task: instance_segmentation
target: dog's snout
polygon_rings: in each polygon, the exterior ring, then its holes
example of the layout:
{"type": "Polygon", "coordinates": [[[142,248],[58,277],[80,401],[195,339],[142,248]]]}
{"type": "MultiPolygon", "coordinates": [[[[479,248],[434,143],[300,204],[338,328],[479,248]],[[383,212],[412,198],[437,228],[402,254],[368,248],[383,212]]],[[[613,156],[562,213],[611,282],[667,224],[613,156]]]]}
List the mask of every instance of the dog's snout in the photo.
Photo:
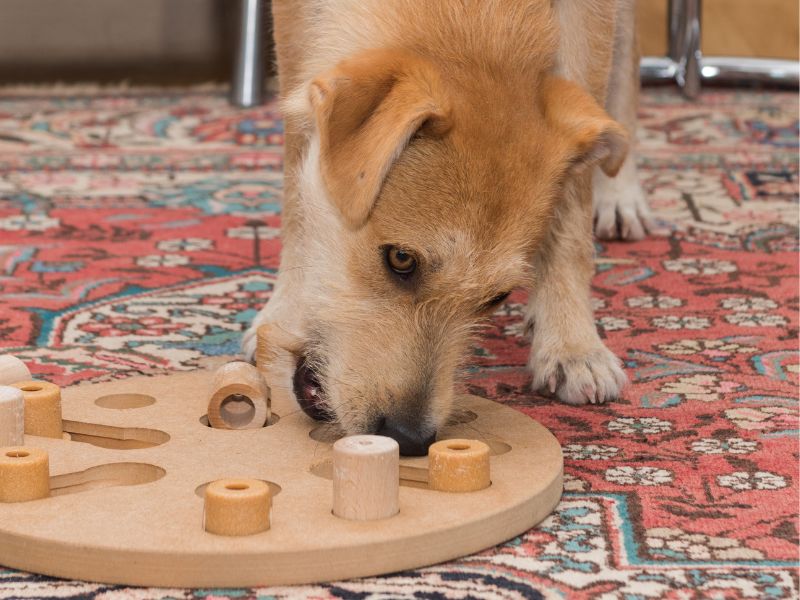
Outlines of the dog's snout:
{"type": "Polygon", "coordinates": [[[412,427],[398,420],[390,418],[385,418],[380,422],[377,434],[392,438],[398,442],[400,450],[400,454],[404,456],[422,456],[426,455],[430,445],[435,442],[436,434],[436,430],[425,429],[421,429],[417,427],[412,427]]]}

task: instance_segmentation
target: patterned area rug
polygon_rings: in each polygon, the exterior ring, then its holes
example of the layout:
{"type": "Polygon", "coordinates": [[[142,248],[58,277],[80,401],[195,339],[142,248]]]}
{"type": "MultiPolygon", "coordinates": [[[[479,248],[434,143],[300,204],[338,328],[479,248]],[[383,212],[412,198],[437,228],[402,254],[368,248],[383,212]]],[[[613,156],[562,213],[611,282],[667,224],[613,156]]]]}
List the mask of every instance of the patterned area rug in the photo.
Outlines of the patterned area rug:
{"type": "MultiPolygon", "coordinates": [[[[556,512],[535,529],[503,545],[451,563],[383,577],[306,587],[238,590],[182,590],[134,589],[58,580],[0,569],[0,597],[100,597],[431,598],[798,598],[798,231],[797,95],[781,93],[709,92],[692,104],[668,90],[648,90],[642,100],[640,141],[642,181],[660,218],[675,225],[671,237],[600,245],[594,296],[598,327],[611,348],[624,359],[631,382],[622,400],[607,406],[567,407],[530,392],[525,365],[529,347],[520,322],[525,295],[516,292],[498,312],[474,354],[467,380],[468,391],[514,407],[549,426],[563,444],[567,490],[556,512]]],[[[270,295],[279,256],[282,128],[273,103],[253,110],[234,110],[220,92],[159,93],[129,91],[88,95],[0,93],[0,351],[18,354],[38,376],[63,384],[195,368],[204,356],[237,353],[241,332],[270,295]]]]}

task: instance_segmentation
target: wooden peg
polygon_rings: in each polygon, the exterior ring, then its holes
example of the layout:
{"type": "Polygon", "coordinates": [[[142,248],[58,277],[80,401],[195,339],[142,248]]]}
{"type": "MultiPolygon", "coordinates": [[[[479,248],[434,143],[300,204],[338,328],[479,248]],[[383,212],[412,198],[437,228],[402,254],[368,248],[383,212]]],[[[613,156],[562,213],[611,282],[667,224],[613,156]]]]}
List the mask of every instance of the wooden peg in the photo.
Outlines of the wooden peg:
{"type": "Polygon", "coordinates": [[[210,533],[229,536],[245,536],[265,531],[270,528],[271,493],[268,485],[263,481],[252,479],[224,479],[212,482],[205,488],[204,503],[204,529],[210,533]]]}
{"type": "Polygon", "coordinates": [[[49,480],[49,461],[47,452],[43,449],[21,446],[0,447],[0,503],[23,502],[47,497],[50,493],[49,480]]]}
{"type": "Polygon", "coordinates": [[[32,375],[26,365],[19,359],[11,355],[0,355],[0,385],[10,385],[18,382],[30,380],[32,375]]]}
{"type": "Polygon", "coordinates": [[[62,438],[63,430],[60,387],[49,382],[36,380],[17,382],[12,386],[22,390],[25,404],[24,413],[24,434],[55,438],[62,438]]]}
{"type": "Polygon", "coordinates": [[[21,446],[24,442],[24,393],[18,388],[10,386],[0,385],[0,446],[21,446]]]}
{"type": "Polygon", "coordinates": [[[451,439],[437,442],[430,446],[428,455],[429,467],[429,488],[440,491],[455,492],[471,492],[487,488],[490,484],[490,451],[488,445],[480,441],[464,439],[451,439]]]}
{"type": "Polygon", "coordinates": [[[336,516],[351,520],[364,521],[388,518],[393,516],[399,512],[399,444],[389,437],[370,435],[357,435],[340,439],[333,445],[333,512],[336,516]]]}
{"type": "Polygon", "coordinates": [[[212,391],[208,406],[208,420],[211,427],[225,429],[250,429],[264,427],[271,416],[271,401],[269,388],[256,368],[248,363],[241,361],[234,361],[221,366],[214,375],[211,387],[212,391]]]}

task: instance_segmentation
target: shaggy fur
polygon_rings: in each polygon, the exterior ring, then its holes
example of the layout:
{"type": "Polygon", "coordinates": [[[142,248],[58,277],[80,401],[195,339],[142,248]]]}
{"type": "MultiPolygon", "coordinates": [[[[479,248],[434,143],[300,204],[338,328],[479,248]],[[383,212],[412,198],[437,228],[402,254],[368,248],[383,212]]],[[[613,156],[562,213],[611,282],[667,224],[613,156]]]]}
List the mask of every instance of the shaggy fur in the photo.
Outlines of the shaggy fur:
{"type": "Polygon", "coordinates": [[[450,412],[457,371],[471,337],[502,294],[522,285],[530,290],[527,320],[532,336],[531,366],[534,386],[548,388],[566,403],[602,402],[617,397],[625,380],[619,361],[605,347],[596,332],[590,302],[593,219],[601,235],[640,238],[649,227],[649,216],[627,145],[633,126],[638,85],[633,35],[633,0],[436,0],[273,0],[280,84],[286,119],[286,174],[282,263],[274,295],[245,337],[245,351],[253,355],[255,326],[270,322],[279,334],[271,338],[275,363],[293,364],[299,354],[316,375],[326,409],[348,433],[375,431],[387,417],[425,435],[442,425],[450,412]],[[419,268],[407,281],[392,275],[383,258],[386,246],[396,246],[415,255],[419,268]]]}

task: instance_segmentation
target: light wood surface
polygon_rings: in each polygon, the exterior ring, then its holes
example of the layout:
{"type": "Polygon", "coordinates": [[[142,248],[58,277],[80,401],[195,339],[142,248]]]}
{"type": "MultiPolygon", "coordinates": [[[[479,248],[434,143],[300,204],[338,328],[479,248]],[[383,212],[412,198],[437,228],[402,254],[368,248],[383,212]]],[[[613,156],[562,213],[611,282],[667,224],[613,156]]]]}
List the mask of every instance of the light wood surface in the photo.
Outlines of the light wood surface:
{"type": "Polygon", "coordinates": [[[355,522],[332,515],[332,432],[303,414],[286,393],[273,393],[273,424],[260,429],[219,430],[203,424],[213,371],[199,371],[62,389],[65,430],[80,442],[26,435],[26,444],[49,451],[51,497],[29,502],[0,505],[0,565],[61,577],[134,585],[195,587],[272,585],[314,582],[373,575],[433,564],[473,553],[514,537],[538,523],[552,511],[562,494],[562,453],[557,441],[541,424],[508,407],[472,396],[459,397],[452,424],[441,431],[440,439],[479,438],[491,447],[492,486],[474,493],[455,494],[433,491],[427,485],[427,457],[401,459],[398,514],[380,521],[355,522]],[[241,538],[208,534],[203,528],[204,490],[208,482],[231,478],[255,479],[266,482],[272,491],[272,514],[270,530],[241,538]],[[115,408],[104,408],[113,394],[115,408]],[[152,396],[153,403],[142,402],[142,396],[152,396]],[[130,409],[119,398],[131,398],[130,409]]]}
{"type": "MultiPolygon", "coordinates": [[[[702,39],[702,51],[709,56],[736,56],[798,60],[798,26],[799,12],[797,0],[703,0],[702,39]]],[[[667,50],[667,0],[638,0],[638,27],[643,55],[664,56],[667,50]]]]}
{"type": "Polygon", "coordinates": [[[22,391],[16,387],[0,385],[0,446],[21,446],[24,442],[24,396],[22,391]]]}
{"type": "Polygon", "coordinates": [[[12,355],[0,355],[0,385],[10,385],[14,383],[31,379],[31,375],[29,370],[25,364],[19,359],[12,355]]]}
{"type": "Polygon", "coordinates": [[[344,519],[366,521],[390,518],[399,513],[399,445],[395,440],[385,437],[373,435],[357,435],[340,439],[333,444],[333,514],[344,519]]]}

